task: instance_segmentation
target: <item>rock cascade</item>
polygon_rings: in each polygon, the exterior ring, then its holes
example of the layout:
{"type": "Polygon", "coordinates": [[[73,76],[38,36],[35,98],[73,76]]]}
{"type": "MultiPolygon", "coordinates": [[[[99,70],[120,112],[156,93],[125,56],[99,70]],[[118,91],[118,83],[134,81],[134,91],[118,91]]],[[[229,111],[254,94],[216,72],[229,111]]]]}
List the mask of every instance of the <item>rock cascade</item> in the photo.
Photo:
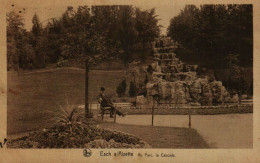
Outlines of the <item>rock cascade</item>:
{"type": "Polygon", "coordinates": [[[141,105],[146,103],[151,104],[155,96],[158,98],[157,103],[163,103],[191,105],[209,105],[216,104],[231,103],[238,102],[237,96],[231,97],[224,86],[223,86],[221,81],[209,80],[207,76],[201,77],[197,77],[197,65],[189,65],[184,63],[177,58],[175,53],[173,52],[175,48],[173,41],[168,37],[162,37],[155,41],[154,48],[154,54],[153,63],[147,67],[136,68],[135,71],[139,80],[144,80],[145,73],[148,81],[145,86],[146,92],[146,96],[141,96],[137,97],[137,105],[141,105]]]}

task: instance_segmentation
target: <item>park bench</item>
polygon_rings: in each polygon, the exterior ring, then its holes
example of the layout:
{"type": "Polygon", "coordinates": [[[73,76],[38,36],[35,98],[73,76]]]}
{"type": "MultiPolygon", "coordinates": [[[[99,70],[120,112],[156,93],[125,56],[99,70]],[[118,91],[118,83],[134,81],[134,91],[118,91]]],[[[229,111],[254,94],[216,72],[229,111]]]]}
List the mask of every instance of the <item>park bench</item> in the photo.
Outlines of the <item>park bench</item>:
{"type": "MultiPolygon", "coordinates": [[[[102,118],[103,121],[104,115],[109,114],[110,116],[111,107],[103,107],[101,106],[101,102],[98,98],[98,104],[99,102],[98,106],[97,106],[102,118]]],[[[130,103],[114,103],[114,106],[119,109],[119,108],[130,109],[132,108],[132,104],[130,103]]],[[[113,117],[115,122],[116,118],[116,111],[115,111],[113,117]]]]}
{"type": "MultiPolygon", "coordinates": [[[[101,105],[101,101],[102,100],[98,99],[99,107],[99,109],[98,109],[101,115],[103,121],[104,117],[104,115],[107,114],[109,114],[110,117],[110,113],[112,108],[110,107],[102,107],[101,105]]],[[[114,122],[116,118],[116,113],[115,115],[116,112],[114,112],[113,119],[114,117],[114,122]]]]}

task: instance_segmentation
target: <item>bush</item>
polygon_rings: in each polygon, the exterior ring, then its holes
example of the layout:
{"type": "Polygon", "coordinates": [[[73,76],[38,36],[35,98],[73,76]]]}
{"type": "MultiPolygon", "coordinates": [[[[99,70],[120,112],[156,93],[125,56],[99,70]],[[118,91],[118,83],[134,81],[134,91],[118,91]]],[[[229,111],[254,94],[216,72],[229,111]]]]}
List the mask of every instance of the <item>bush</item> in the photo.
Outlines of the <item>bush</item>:
{"type": "Polygon", "coordinates": [[[250,88],[251,82],[246,76],[245,72],[246,72],[242,67],[236,66],[232,66],[230,70],[231,72],[229,78],[230,79],[226,82],[225,83],[227,88],[233,91],[235,91],[239,93],[240,94],[244,94],[250,92],[250,88]]]}
{"type": "Polygon", "coordinates": [[[136,96],[136,86],[134,82],[130,82],[129,95],[132,97],[136,96]]]}
{"type": "Polygon", "coordinates": [[[33,64],[31,65],[30,65],[32,69],[32,65],[33,65],[34,70],[35,69],[39,69],[47,67],[46,66],[45,62],[44,61],[43,57],[35,57],[33,61],[33,64]]]}
{"type": "Polygon", "coordinates": [[[125,95],[126,88],[127,84],[126,86],[126,80],[123,80],[118,86],[116,91],[119,97],[123,97],[121,96],[125,95]]]}
{"type": "Polygon", "coordinates": [[[56,67],[63,67],[68,66],[68,60],[64,60],[63,57],[60,57],[59,60],[58,60],[56,65],[58,66],[56,67]]]}
{"type": "Polygon", "coordinates": [[[65,107],[59,106],[60,111],[58,112],[54,112],[52,120],[51,118],[52,126],[54,127],[58,127],[62,126],[63,129],[72,133],[75,133],[82,132],[83,128],[87,125],[84,121],[84,110],[76,108],[77,107],[72,104],[71,106],[67,101],[67,105],[65,107]]]}
{"type": "Polygon", "coordinates": [[[9,140],[7,143],[8,148],[145,148],[150,146],[146,143],[139,138],[131,135],[119,132],[107,130],[100,129],[91,125],[87,121],[84,117],[84,110],[80,109],[75,109],[76,107],[74,104],[70,105],[67,100],[67,105],[59,107],[60,111],[51,111],[51,113],[54,113],[52,119],[53,125],[49,128],[31,132],[26,136],[20,138],[9,140]]]}
{"type": "Polygon", "coordinates": [[[138,92],[136,89],[136,93],[139,97],[139,95],[142,95],[146,97],[147,93],[147,89],[146,89],[145,85],[143,85],[139,87],[138,92]]]}
{"type": "Polygon", "coordinates": [[[47,129],[45,129],[29,133],[29,135],[24,137],[19,138],[10,140],[7,143],[8,148],[146,148],[151,147],[141,139],[132,135],[127,134],[120,132],[113,131],[100,129],[96,127],[90,126],[81,130],[83,131],[79,133],[69,132],[62,126],[58,126],[47,129]]]}

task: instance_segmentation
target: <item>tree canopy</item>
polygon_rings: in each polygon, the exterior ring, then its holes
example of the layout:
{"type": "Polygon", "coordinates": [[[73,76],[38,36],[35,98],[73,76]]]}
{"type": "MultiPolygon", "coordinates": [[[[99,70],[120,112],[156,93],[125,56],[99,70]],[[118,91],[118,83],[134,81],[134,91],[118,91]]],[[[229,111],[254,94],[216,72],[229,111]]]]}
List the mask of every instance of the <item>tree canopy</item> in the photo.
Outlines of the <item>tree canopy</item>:
{"type": "MultiPolygon", "coordinates": [[[[158,21],[155,14],[155,9],[147,10],[143,11],[132,6],[80,6],[76,8],[68,7],[67,9],[60,18],[52,18],[48,20],[47,25],[43,26],[36,12],[32,19],[33,26],[30,31],[26,31],[23,27],[23,20],[22,16],[13,12],[8,13],[7,21],[8,23],[8,33],[9,45],[12,47],[15,41],[17,44],[17,35],[14,39],[12,36],[18,33],[13,31],[22,31],[19,36],[23,39],[28,40],[23,43],[24,50],[19,54],[21,61],[19,67],[24,69],[41,68],[45,67],[48,63],[56,63],[61,58],[65,59],[83,61],[87,60],[92,64],[100,63],[102,60],[115,59],[121,59],[126,65],[135,59],[140,59],[144,56],[133,57],[133,54],[137,51],[142,51],[145,49],[151,49],[151,46],[149,46],[154,39],[159,36],[159,26],[157,25],[158,21]],[[31,58],[26,60],[25,58],[31,58]]],[[[16,49],[13,47],[9,49],[9,57],[14,56],[13,51],[16,49]]],[[[14,67],[15,62],[13,62],[12,66],[9,64],[10,67],[14,67]]],[[[22,50],[20,47],[15,50],[22,50]]]]}
{"type": "Polygon", "coordinates": [[[179,14],[171,19],[168,29],[168,35],[174,40],[178,42],[181,46],[176,52],[180,58],[187,62],[194,61],[206,68],[226,68],[230,65],[228,59],[233,55],[237,55],[238,59],[238,65],[245,67],[252,67],[253,51],[253,42],[252,5],[202,5],[199,7],[192,5],[187,5],[179,14]]]}

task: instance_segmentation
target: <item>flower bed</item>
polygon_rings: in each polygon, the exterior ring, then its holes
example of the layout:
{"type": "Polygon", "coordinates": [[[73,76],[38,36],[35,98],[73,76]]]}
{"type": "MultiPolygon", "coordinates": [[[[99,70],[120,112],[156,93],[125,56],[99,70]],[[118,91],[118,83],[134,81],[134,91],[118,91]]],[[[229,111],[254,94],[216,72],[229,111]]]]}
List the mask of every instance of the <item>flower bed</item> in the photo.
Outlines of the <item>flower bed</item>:
{"type": "MultiPolygon", "coordinates": [[[[154,114],[159,115],[189,115],[187,114],[196,115],[209,115],[224,114],[228,114],[241,113],[239,114],[248,113],[253,113],[253,106],[251,105],[247,105],[231,106],[229,105],[228,107],[224,106],[226,107],[217,106],[219,107],[213,106],[203,107],[183,108],[155,108],[154,110],[154,114]]],[[[122,108],[122,112],[127,112],[128,115],[150,114],[152,113],[152,108],[145,108],[141,109],[134,108],[130,109],[127,109],[123,110],[122,108]]]]}
{"type": "Polygon", "coordinates": [[[17,139],[9,140],[7,144],[8,148],[148,148],[150,147],[147,143],[136,137],[131,135],[120,132],[112,131],[101,129],[94,127],[90,126],[80,131],[74,132],[69,131],[64,129],[64,127],[53,127],[49,129],[45,129],[29,133],[29,135],[17,139]]]}

